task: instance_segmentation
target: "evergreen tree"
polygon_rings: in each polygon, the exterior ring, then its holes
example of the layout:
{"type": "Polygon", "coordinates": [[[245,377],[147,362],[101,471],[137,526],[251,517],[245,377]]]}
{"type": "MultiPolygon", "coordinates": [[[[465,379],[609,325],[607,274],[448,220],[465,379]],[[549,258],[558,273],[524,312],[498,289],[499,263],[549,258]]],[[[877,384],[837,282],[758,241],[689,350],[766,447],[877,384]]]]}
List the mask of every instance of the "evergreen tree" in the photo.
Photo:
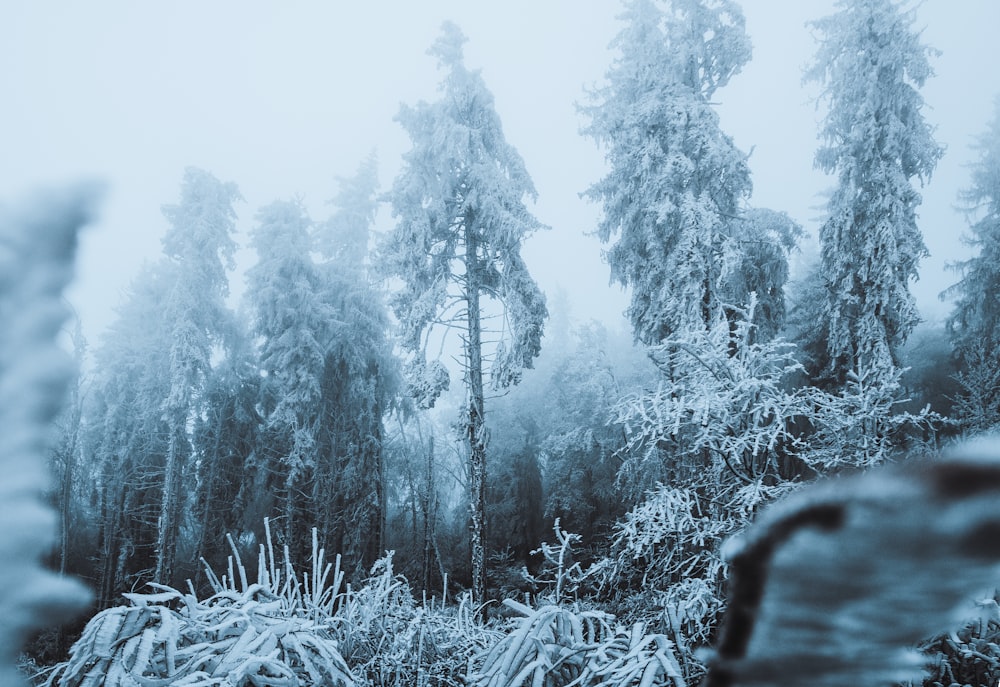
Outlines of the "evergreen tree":
{"type": "Polygon", "coordinates": [[[917,277],[919,260],[927,253],[915,219],[920,197],[912,182],[927,180],[942,152],[922,114],[923,102],[918,90],[932,74],[928,58],[930,52],[913,29],[913,13],[893,0],[840,0],[837,12],[814,23],[822,37],[816,60],[806,78],[821,82],[829,108],[822,125],[821,138],[824,142],[816,154],[816,165],[827,173],[836,174],[838,183],[829,201],[828,215],[820,230],[822,273],[826,289],[826,304],[821,318],[826,322],[827,374],[836,387],[844,384],[851,370],[866,378],[870,369],[891,377],[899,366],[899,349],[920,319],[908,283],[917,277]]]}
{"type": "Polygon", "coordinates": [[[162,405],[170,390],[170,328],[163,315],[167,293],[174,278],[171,266],[163,261],[145,267],[132,282],[128,296],[118,310],[118,317],[104,335],[96,353],[91,398],[85,410],[84,450],[87,460],[94,466],[91,479],[100,546],[97,592],[99,608],[115,604],[121,593],[149,581],[156,564],[157,524],[161,506],[168,431],[162,405]]]}
{"type": "Polygon", "coordinates": [[[241,198],[235,184],[222,182],[209,173],[195,168],[187,168],[183,178],[179,204],[163,206],[163,213],[170,225],[163,239],[164,254],[175,270],[162,313],[169,326],[169,390],[163,402],[162,412],[167,422],[167,449],[156,548],[157,553],[155,579],[164,584],[171,584],[183,506],[182,478],[192,454],[190,423],[198,414],[201,392],[211,371],[213,350],[224,341],[231,319],[225,301],[228,291],[227,268],[232,269],[236,245],[232,238],[236,217],[232,204],[241,198]]]}
{"type": "Polygon", "coordinates": [[[307,556],[308,532],[315,526],[326,548],[343,555],[344,569],[361,576],[383,551],[384,475],[382,456],[382,421],[393,392],[394,365],[386,335],[388,321],[379,293],[369,284],[365,266],[369,227],[375,208],[374,160],[368,161],[355,178],[343,182],[336,215],[318,231],[298,202],[276,202],[259,211],[253,241],[260,260],[248,273],[249,296],[254,320],[254,332],[260,340],[261,406],[264,417],[263,442],[252,465],[255,483],[250,489],[256,512],[276,511],[280,517],[282,538],[296,556],[307,556]],[[318,264],[311,255],[316,246],[326,259],[318,264]]]}
{"type": "Polygon", "coordinates": [[[978,141],[979,157],[972,169],[971,186],[961,194],[972,222],[966,242],[977,251],[974,256],[955,265],[962,278],[942,295],[956,297],[954,309],[947,322],[956,359],[960,369],[959,381],[963,388],[958,408],[965,423],[980,430],[1000,422],[1000,302],[996,299],[1000,289],[1000,98],[996,102],[993,120],[978,141]]]}
{"type": "Polygon", "coordinates": [[[751,50],[740,8],[732,1],[674,0],[663,9],[653,0],[631,0],[623,17],[627,24],[613,44],[621,52],[607,76],[609,84],[593,94],[594,103],[581,109],[591,120],[584,132],[606,147],[609,175],[590,188],[586,195],[602,203],[604,212],[597,234],[606,243],[617,237],[607,254],[613,280],[632,288],[628,313],[637,340],[653,345],[682,330],[709,328],[722,308],[746,302],[726,303],[734,294],[726,293],[724,285],[738,269],[741,252],[737,243],[744,228],[739,220],[742,204],[752,190],[746,158],[719,126],[719,118],[709,99],[749,62],[751,50]]]}
{"type": "Polygon", "coordinates": [[[737,320],[736,305],[749,305],[751,294],[755,294],[756,307],[753,311],[753,340],[769,340],[775,337],[786,322],[786,309],[785,286],[789,276],[788,255],[796,249],[797,241],[803,234],[801,227],[784,213],[762,208],[754,208],[746,211],[742,217],[734,245],[740,256],[734,259],[735,267],[721,289],[721,298],[727,305],[727,318],[734,333],[737,320]]]}
{"type": "Polygon", "coordinates": [[[300,203],[280,200],[263,208],[257,214],[258,224],[252,234],[252,242],[258,254],[258,262],[247,274],[248,294],[253,315],[253,333],[260,338],[260,365],[262,373],[261,406],[264,419],[264,455],[258,456],[266,481],[257,488],[275,500],[274,507],[280,517],[282,540],[298,554],[297,536],[303,538],[310,523],[303,521],[303,509],[309,510],[304,497],[315,475],[318,456],[317,442],[322,416],[323,383],[327,345],[335,317],[333,309],[323,301],[321,276],[311,258],[311,222],[300,203]]]}
{"type": "Polygon", "coordinates": [[[378,191],[377,158],[373,152],[366,160],[361,163],[353,176],[338,179],[339,188],[336,196],[330,202],[336,209],[333,215],[317,231],[317,248],[326,261],[337,263],[338,269],[350,271],[368,278],[366,264],[369,254],[370,229],[375,220],[378,208],[378,191]]]}
{"type": "Polygon", "coordinates": [[[413,142],[392,190],[393,211],[398,222],[382,249],[385,273],[402,280],[404,286],[391,297],[391,305],[401,324],[401,345],[409,353],[408,382],[412,394],[427,407],[448,384],[447,371],[438,359],[427,360],[428,338],[437,323],[461,330],[464,383],[469,394],[464,425],[469,452],[472,529],[472,588],[475,603],[485,601],[485,511],[486,455],[484,374],[487,370],[493,386],[500,389],[515,384],[540,350],[543,323],[547,313],[543,296],[528,273],[519,251],[524,237],[541,226],[525,207],[523,199],[536,193],[521,158],[506,140],[490,94],[479,73],[465,68],[461,48],[466,39],[458,28],[448,22],[430,52],[447,71],[440,101],[402,108],[398,118],[413,142]],[[493,332],[483,326],[492,314],[500,324],[493,332]]]}
{"type": "Polygon", "coordinates": [[[223,568],[232,552],[225,536],[231,535],[238,540],[251,531],[258,535],[257,542],[263,539],[263,520],[269,513],[258,510],[265,481],[261,479],[262,468],[257,458],[262,449],[261,434],[263,423],[258,406],[262,381],[252,340],[247,330],[234,336],[225,358],[217,364],[203,391],[203,409],[195,423],[193,441],[198,456],[195,480],[186,480],[186,486],[193,491],[192,510],[198,538],[193,559],[199,562],[203,557],[216,570],[223,568]]]}
{"type": "Polygon", "coordinates": [[[397,365],[387,335],[389,323],[383,295],[374,285],[367,266],[370,229],[376,215],[378,182],[374,155],[362,163],[354,176],[339,180],[339,190],[332,203],[337,210],[319,230],[318,241],[323,261],[318,265],[322,279],[321,295],[336,317],[327,348],[323,384],[324,420],[321,449],[328,456],[317,473],[314,491],[320,515],[318,522],[328,541],[361,576],[367,573],[374,561],[385,553],[385,474],[383,452],[383,416],[388,412],[397,391],[397,365]]]}

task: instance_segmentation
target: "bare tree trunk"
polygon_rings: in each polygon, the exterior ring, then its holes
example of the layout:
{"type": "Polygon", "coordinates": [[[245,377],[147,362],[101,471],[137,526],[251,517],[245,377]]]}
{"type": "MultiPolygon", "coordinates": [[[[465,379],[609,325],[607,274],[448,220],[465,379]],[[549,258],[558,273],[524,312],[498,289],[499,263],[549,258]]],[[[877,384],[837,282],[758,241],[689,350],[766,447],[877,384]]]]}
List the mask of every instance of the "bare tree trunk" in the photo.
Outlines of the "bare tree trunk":
{"type": "Polygon", "coordinates": [[[60,552],[59,571],[61,575],[66,574],[69,544],[69,534],[71,519],[73,483],[76,466],[82,415],[81,378],[86,347],[79,318],[77,318],[72,340],[74,348],[74,360],[77,377],[73,380],[68,401],[71,412],[68,431],[68,444],[65,448],[64,465],[61,477],[59,510],[60,520],[60,552]]]}
{"type": "Polygon", "coordinates": [[[121,516],[124,512],[124,491],[123,484],[117,483],[113,486],[104,486],[104,501],[102,508],[100,556],[101,564],[101,570],[99,580],[97,606],[101,610],[112,605],[115,596],[116,564],[118,558],[119,540],[121,529],[121,516]]]}
{"type": "Polygon", "coordinates": [[[285,477],[285,498],[283,506],[284,515],[283,531],[284,545],[288,547],[289,551],[296,552],[293,539],[295,534],[295,513],[296,509],[295,496],[298,481],[296,472],[292,466],[288,466],[288,472],[285,477]]]}
{"type": "Polygon", "coordinates": [[[485,601],[486,564],[485,547],[486,525],[485,499],[486,465],[482,350],[478,245],[474,223],[470,216],[465,224],[466,242],[466,293],[468,336],[466,343],[467,382],[469,391],[467,433],[470,450],[471,563],[472,571],[472,597],[474,605],[481,606],[485,601]]]}

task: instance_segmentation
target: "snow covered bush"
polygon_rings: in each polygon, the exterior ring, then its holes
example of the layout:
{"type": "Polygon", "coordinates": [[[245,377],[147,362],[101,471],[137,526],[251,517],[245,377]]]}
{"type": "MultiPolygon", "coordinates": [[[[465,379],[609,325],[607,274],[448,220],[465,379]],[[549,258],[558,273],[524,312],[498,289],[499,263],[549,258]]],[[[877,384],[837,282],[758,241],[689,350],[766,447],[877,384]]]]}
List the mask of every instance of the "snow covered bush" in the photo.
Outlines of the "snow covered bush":
{"type": "Polygon", "coordinates": [[[213,595],[200,601],[191,585],[187,594],[159,584],[151,594],[126,594],[129,605],[107,609],[93,618],[71,650],[69,660],[54,667],[46,681],[47,687],[133,687],[137,684],[201,687],[325,685],[331,687],[352,687],[356,685],[461,685],[472,655],[495,643],[501,634],[477,622],[467,596],[449,608],[433,600],[417,605],[406,580],[393,572],[391,554],[376,562],[368,579],[357,590],[345,583],[339,557],[332,563],[327,562],[315,528],[312,534],[312,553],[308,568],[300,571],[291,564],[288,546],[277,552],[265,520],[266,542],[260,545],[254,582],[230,536],[231,555],[226,571],[220,575],[205,565],[213,595]]]}
{"type": "Polygon", "coordinates": [[[779,340],[762,342],[756,341],[753,302],[736,323],[720,316],[710,329],[680,332],[650,349],[650,355],[662,373],[656,387],[626,398],[617,406],[615,420],[625,426],[629,445],[619,476],[619,483],[630,488],[635,498],[658,483],[678,480],[712,485],[749,484],[778,477],[780,457],[793,449],[797,439],[792,422],[810,411],[802,393],[789,389],[788,379],[800,370],[792,345],[779,340]]]}
{"type": "Polygon", "coordinates": [[[450,607],[432,600],[419,604],[414,599],[407,579],[393,572],[392,555],[388,554],[374,564],[369,579],[356,591],[349,589],[342,595],[337,609],[330,622],[345,657],[359,680],[371,685],[464,685],[464,675],[469,660],[475,652],[495,641],[496,633],[474,619],[474,609],[467,594],[460,598],[458,604],[450,607]]]}
{"type": "Polygon", "coordinates": [[[959,630],[937,636],[923,644],[921,648],[930,660],[927,666],[929,674],[922,683],[927,687],[938,687],[957,684],[962,687],[995,686],[1000,678],[1000,607],[996,596],[978,602],[980,616],[969,621],[959,630]]]}
{"type": "Polygon", "coordinates": [[[743,528],[747,522],[731,517],[720,518],[707,512],[695,490],[660,485],[616,525],[603,586],[606,591],[632,597],[638,590],[655,591],[655,598],[650,605],[666,613],[675,631],[682,629],[689,642],[705,643],[724,604],[721,589],[727,570],[719,552],[723,540],[743,528]]]}
{"type": "Polygon", "coordinates": [[[241,594],[226,589],[204,601],[163,586],[155,594],[126,594],[132,605],[109,608],[91,619],[79,641],[72,647],[69,660],[53,669],[45,685],[64,687],[129,687],[145,683],[180,685],[187,687],[228,687],[232,686],[322,684],[334,687],[353,687],[355,681],[327,627],[307,617],[287,613],[286,601],[261,584],[251,585],[241,594]]]}
{"type": "Polygon", "coordinates": [[[577,610],[546,603],[535,610],[508,598],[503,604],[519,616],[513,620],[513,628],[498,642],[475,657],[470,667],[469,683],[478,687],[518,687],[529,684],[533,687],[559,687],[571,685],[575,687],[625,687],[664,684],[669,680],[678,687],[683,687],[680,669],[674,657],[672,642],[663,635],[648,633],[643,622],[628,628],[613,624],[614,616],[598,611],[577,610]]]}
{"type": "Polygon", "coordinates": [[[908,401],[901,394],[900,378],[905,370],[895,369],[890,371],[876,370],[848,371],[845,387],[835,394],[813,388],[807,390],[811,408],[808,420],[812,429],[805,438],[798,453],[799,458],[819,475],[847,469],[868,469],[884,462],[899,454],[906,445],[933,444],[936,429],[944,419],[927,408],[915,414],[902,411],[900,407],[908,401]]]}
{"type": "Polygon", "coordinates": [[[330,618],[340,601],[338,593],[343,577],[338,564],[325,563],[325,552],[318,547],[314,529],[312,567],[300,577],[289,561],[286,547],[283,563],[277,560],[267,521],[267,544],[260,546],[256,581],[252,584],[232,538],[228,538],[234,553],[222,578],[205,566],[214,595],[201,602],[192,588],[188,594],[157,584],[155,593],[124,595],[131,605],[107,608],[92,619],[70,651],[69,660],[56,666],[45,683],[49,687],[129,687],[144,683],[180,685],[188,687],[329,685],[333,687],[353,687],[356,679],[341,654],[330,618]]]}
{"type": "Polygon", "coordinates": [[[551,603],[558,604],[571,599],[576,601],[583,587],[595,588],[606,564],[603,559],[584,568],[573,556],[573,546],[583,541],[580,535],[563,530],[560,525],[560,519],[556,517],[553,528],[558,545],[543,542],[538,549],[531,552],[532,555],[542,554],[544,561],[538,574],[533,576],[525,569],[522,574],[532,584],[543,589],[541,596],[551,603]]]}

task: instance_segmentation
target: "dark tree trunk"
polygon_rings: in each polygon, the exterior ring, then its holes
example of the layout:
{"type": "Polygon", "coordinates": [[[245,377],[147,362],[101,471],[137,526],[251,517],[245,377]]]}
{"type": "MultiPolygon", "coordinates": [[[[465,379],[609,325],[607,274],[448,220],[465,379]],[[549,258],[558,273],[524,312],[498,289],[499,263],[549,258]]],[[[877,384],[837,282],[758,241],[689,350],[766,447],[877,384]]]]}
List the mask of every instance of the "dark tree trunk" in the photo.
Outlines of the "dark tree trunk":
{"type": "Polygon", "coordinates": [[[469,396],[468,405],[467,436],[470,450],[471,567],[472,571],[472,597],[474,605],[479,606],[485,603],[486,579],[486,560],[485,549],[486,527],[486,461],[481,319],[480,304],[480,283],[477,232],[471,218],[466,218],[465,232],[466,236],[466,289],[468,337],[466,341],[466,358],[469,396]]]}
{"type": "Polygon", "coordinates": [[[155,580],[161,584],[171,585],[177,540],[182,457],[178,443],[184,439],[179,436],[182,430],[178,427],[176,422],[172,422],[164,473],[163,493],[157,531],[155,580]]]}
{"type": "Polygon", "coordinates": [[[433,434],[429,440],[427,449],[424,478],[420,497],[423,514],[423,546],[421,562],[422,590],[430,590],[432,567],[432,560],[434,553],[432,529],[433,521],[432,505],[434,498],[433,464],[434,444],[433,434]]]}

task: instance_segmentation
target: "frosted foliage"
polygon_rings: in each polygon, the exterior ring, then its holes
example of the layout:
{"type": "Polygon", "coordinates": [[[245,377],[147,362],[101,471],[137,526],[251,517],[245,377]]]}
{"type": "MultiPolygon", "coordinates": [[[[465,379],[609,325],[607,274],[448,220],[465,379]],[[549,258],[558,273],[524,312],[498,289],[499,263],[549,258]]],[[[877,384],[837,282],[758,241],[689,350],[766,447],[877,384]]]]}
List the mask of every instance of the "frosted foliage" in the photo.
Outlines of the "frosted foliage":
{"type": "Polygon", "coordinates": [[[472,658],[467,683],[476,687],[518,687],[529,684],[540,687],[554,687],[558,685],[623,687],[629,685],[669,685],[683,687],[684,683],[675,655],[675,646],[666,636],[648,631],[645,623],[639,622],[629,627],[614,623],[615,618],[605,613],[549,604],[534,609],[507,598],[503,603],[506,611],[515,613],[509,632],[492,646],[472,658]]]}
{"type": "Polygon", "coordinates": [[[248,273],[248,285],[255,333],[261,337],[260,362],[267,375],[264,383],[269,425],[292,431],[292,464],[309,456],[312,441],[309,433],[319,407],[326,344],[332,337],[331,322],[334,318],[333,310],[321,298],[320,275],[310,256],[310,220],[297,202],[279,201],[262,208],[257,215],[258,224],[251,237],[260,259],[248,273]]]}
{"type": "Polygon", "coordinates": [[[202,383],[211,366],[212,347],[220,340],[229,317],[224,299],[228,293],[227,268],[232,269],[236,245],[232,237],[235,227],[236,215],[231,205],[241,197],[235,184],[222,182],[208,172],[190,166],[184,171],[179,204],[163,206],[162,211],[170,225],[163,239],[163,247],[172,278],[164,306],[164,319],[171,325],[170,341],[171,391],[165,402],[166,409],[179,414],[189,411],[195,391],[202,383]]]}
{"type": "Polygon", "coordinates": [[[921,197],[911,182],[928,179],[942,152],[922,114],[923,102],[918,90],[932,73],[926,48],[912,28],[913,15],[891,0],[863,0],[839,3],[839,12],[814,24],[823,37],[814,66],[806,77],[822,82],[829,107],[821,128],[822,145],[816,155],[816,166],[837,176],[837,185],[829,202],[828,215],[820,230],[822,269],[827,285],[828,352],[835,375],[841,379],[848,368],[887,369],[898,364],[898,351],[918,321],[918,313],[908,283],[917,277],[919,260],[927,253],[915,217],[921,197]]]}
{"type": "Polygon", "coordinates": [[[225,268],[233,269],[233,259],[236,245],[231,235],[235,229],[236,215],[232,207],[234,202],[242,199],[235,183],[223,183],[208,172],[194,167],[187,167],[182,182],[180,201],[177,205],[163,205],[162,212],[171,224],[163,239],[164,253],[171,258],[194,267],[200,272],[202,286],[225,293],[229,289],[225,268]]]}
{"type": "Polygon", "coordinates": [[[629,450],[618,479],[636,490],[651,488],[650,479],[667,479],[669,466],[697,465],[697,482],[723,483],[732,477],[748,485],[777,473],[776,453],[796,441],[791,420],[809,413],[809,406],[801,392],[788,389],[787,379],[801,368],[794,358],[794,346],[780,341],[753,343],[753,309],[742,314],[734,335],[727,320],[720,317],[709,332],[692,332],[672,337],[650,351],[654,360],[664,373],[655,389],[630,396],[617,406],[615,420],[625,426],[629,450]]]}
{"type": "Polygon", "coordinates": [[[622,52],[607,75],[607,85],[591,94],[593,103],[580,109],[591,120],[584,132],[604,146],[610,173],[587,191],[587,196],[602,203],[604,214],[597,231],[603,242],[615,241],[607,253],[613,279],[633,289],[628,312],[637,339],[654,344],[682,328],[708,328],[723,305],[718,292],[739,264],[737,243],[743,229],[737,217],[752,188],[745,156],[720,128],[718,116],[707,99],[749,60],[750,50],[739,8],[733,3],[686,0],[670,4],[667,10],[648,0],[629,2],[624,18],[627,24],[614,43],[622,52]]]}
{"type": "MultiPolygon", "coordinates": [[[[386,274],[403,280],[400,288],[389,301],[399,321],[402,346],[417,360],[411,369],[421,369],[430,330],[440,323],[466,327],[467,307],[475,289],[502,312],[497,329],[482,332],[497,347],[492,352],[492,383],[499,388],[515,383],[539,352],[543,321],[547,314],[544,296],[528,273],[519,251],[523,239],[542,226],[529,212],[523,199],[536,197],[535,189],[519,154],[506,140],[490,94],[479,72],[465,68],[461,49],[465,39],[457,27],[447,22],[430,52],[446,72],[437,102],[403,106],[397,118],[414,143],[390,192],[397,225],[380,248],[381,267],[386,274]]],[[[421,402],[426,406],[445,385],[438,378],[439,369],[434,367],[431,375],[415,375],[416,388],[427,393],[421,402]]]]}
{"type": "Polygon", "coordinates": [[[425,362],[419,359],[411,361],[404,370],[404,376],[408,395],[413,398],[418,407],[425,409],[433,407],[436,400],[444,390],[449,388],[450,382],[448,371],[440,361],[433,361],[425,362]]]}
{"type": "Polygon", "coordinates": [[[338,210],[317,232],[317,242],[320,253],[326,258],[336,260],[339,266],[360,268],[364,265],[368,254],[369,229],[375,219],[378,203],[377,193],[378,185],[376,156],[373,154],[360,165],[355,177],[338,179],[340,190],[332,202],[338,210]]]}
{"type": "Polygon", "coordinates": [[[79,584],[43,571],[39,560],[55,544],[55,516],[40,496],[50,487],[45,465],[48,427],[58,411],[71,376],[69,359],[54,341],[68,312],[60,297],[71,276],[78,228],[88,219],[94,196],[92,188],[42,194],[21,206],[0,208],[0,322],[0,405],[0,485],[0,686],[21,684],[12,664],[28,631],[58,622],[83,607],[89,596],[79,584]]]}
{"type": "Polygon", "coordinates": [[[981,429],[1000,421],[1000,385],[997,378],[1000,373],[1000,310],[996,299],[983,296],[1000,292],[1000,99],[997,99],[993,119],[978,143],[979,157],[972,167],[971,186],[961,195],[972,222],[965,242],[976,251],[972,257],[955,265],[962,278],[945,293],[956,298],[954,310],[947,321],[955,351],[965,370],[961,374],[962,393],[959,399],[958,416],[969,426],[981,429]]]}
{"type": "Polygon", "coordinates": [[[903,370],[889,370],[848,371],[844,387],[835,393],[828,393],[811,387],[806,394],[811,412],[809,418],[814,430],[803,441],[798,454],[801,460],[819,473],[837,472],[842,469],[869,468],[889,460],[899,454],[899,448],[908,437],[933,436],[932,429],[943,419],[926,408],[916,414],[898,411],[902,403],[900,379],[903,370]]]}

